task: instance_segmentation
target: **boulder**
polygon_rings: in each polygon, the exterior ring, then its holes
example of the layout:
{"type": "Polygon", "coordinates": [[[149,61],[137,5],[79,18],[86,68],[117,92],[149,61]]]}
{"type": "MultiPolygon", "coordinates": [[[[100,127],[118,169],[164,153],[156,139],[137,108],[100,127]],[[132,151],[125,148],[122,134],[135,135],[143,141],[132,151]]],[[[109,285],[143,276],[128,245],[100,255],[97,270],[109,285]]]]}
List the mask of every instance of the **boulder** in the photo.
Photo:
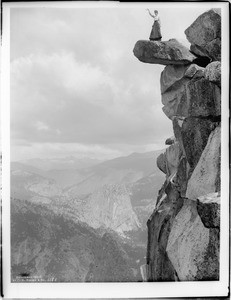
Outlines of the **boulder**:
{"type": "Polygon", "coordinates": [[[190,167],[190,173],[195,168],[206,145],[210,134],[216,127],[219,123],[209,119],[210,118],[197,118],[191,117],[182,119],[178,117],[174,117],[173,120],[173,128],[174,134],[179,143],[182,150],[184,156],[186,157],[187,163],[190,167]]]}
{"type": "Polygon", "coordinates": [[[215,84],[211,82],[203,77],[198,75],[202,71],[200,70],[193,75],[195,76],[191,79],[181,78],[178,83],[179,87],[176,82],[167,91],[163,93],[161,99],[164,106],[163,111],[167,116],[168,118],[173,119],[174,116],[189,117],[189,116],[198,117],[216,116],[220,116],[221,112],[221,95],[220,88],[215,84]]]}
{"type": "Polygon", "coordinates": [[[173,120],[174,117],[177,116],[177,109],[180,102],[182,103],[187,101],[186,100],[185,87],[184,85],[180,85],[178,89],[176,89],[170,90],[162,94],[161,99],[163,105],[164,105],[162,109],[166,116],[171,120],[173,120]]]}
{"type": "Polygon", "coordinates": [[[191,78],[195,77],[193,78],[199,78],[204,76],[204,68],[199,66],[196,64],[191,64],[187,69],[185,73],[185,77],[191,78]]]}
{"type": "Polygon", "coordinates": [[[190,47],[190,51],[196,55],[197,56],[201,58],[209,59],[210,62],[211,59],[208,54],[206,50],[205,52],[205,49],[203,49],[198,46],[194,44],[193,43],[190,47]]]}
{"type": "Polygon", "coordinates": [[[147,223],[148,229],[148,236],[147,259],[147,273],[148,281],[177,281],[179,280],[175,270],[172,264],[167,255],[166,250],[168,239],[169,234],[171,230],[173,220],[182,206],[183,204],[183,200],[179,198],[179,194],[169,182],[166,188],[167,194],[154,211],[147,223]]]}
{"type": "MultiPolygon", "coordinates": [[[[190,118],[185,119],[182,126],[181,131],[181,139],[185,153],[185,155],[192,171],[196,166],[200,158],[203,151],[207,144],[210,134],[214,129],[217,124],[209,119],[189,117],[190,118]]],[[[195,181],[192,185],[196,191],[198,188],[197,184],[194,185],[195,181]]],[[[186,195],[187,198],[193,199],[191,198],[186,195]]],[[[190,185],[188,182],[188,186],[190,185]]]]}
{"type": "Polygon", "coordinates": [[[193,46],[189,49],[200,56],[203,54],[210,57],[214,60],[221,60],[221,15],[219,9],[211,9],[198,17],[185,31],[186,36],[188,40],[193,46]]]}
{"type": "Polygon", "coordinates": [[[206,66],[204,74],[205,78],[211,82],[215,83],[216,84],[220,87],[221,87],[221,63],[218,61],[214,61],[206,66]]]}
{"type": "Polygon", "coordinates": [[[187,117],[194,117],[221,116],[221,96],[220,89],[214,84],[204,78],[193,78],[184,85],[185,89],[184,97],[181,97],[179,104],[177,107],[176,115],[187,117]]]}
{"type": "Polygon", "coordinates": [[[221,61],[221,40],[222,39],[218,38],[210,42],[207,46],[207,50],[209,54],[212,59],[212,60],[217,61],[221,61]]]}
{"type": "Polygon", "coordinates": [[[177,169],[182,153],[179,143],[176,140],[176,142],[168,147],[165,152],[160,154],[157,159],[157,165],[160,170],[168,176],[166,177],[170,179],[169,180],[176,174],[177,169]]]}
{"type": "Polygon", "coordinates": [[[141,40],[136,43],[133,52],[134,54],[141,62],[154,64],[171,65],[186,65],[191,63],[196,57],[185,46],[180,43],[175,39],[171,39],[168,41],[153,41],[141,40]]]}
{"type": "Polygon", "coordinates": [[[204,227],[200,217],[197,212],[196,201],[184,200],[184,205],[174,219],[169,236],[166,250],[168,257],[174,268],[180,281],[209,280],[217,280],[219,277],[219,249],[217,249],[217,245],[219,245],[219,236],[216,235],[217,232],[211,232],[209,228],[204,227]]]}
{"type": "Polygon", "coordinates": [[[173,90],[174,88],[174,90],[178,89],[183,82],[182,83],[184,76],[186,69],[187,71],[187,66],[181,65],[169,65],[165,67],[161,74],[160,84],[161,90],[161,94],[162,94],[170,89],[173,90]]]}
{"type": "Polygon", "coordinates": [[[174,136],[171,137],[166,139],[165,144],[166,145],[170,145],[174,144],[176,140],[174,136]]]}
{"type": "MultiPolygon", "coordinates": [[[[205,147],[201,156],[189,180],[186,195],[187,198],[195,200],[202,196],[219,191],[220,191],[220,162],[221,140],[221,129],[219,125],[215,130],[211,132],[206,147],[205,147]]],[[[193,153],[190,154],[193,156],[193,153]]]]}
{"type": "Polygon", "coordinates": [[[166,160],[166,156],[165,153],[161,153],[157,158],[156,163],[157,163],[157,167],[165,174],[167,174],[166,160]]]}
{"type": "Polygon", "coordinates": [[[198,197],[197,202],[197,210],[200,217],[205,227],[210,228],[220,228],[220,194],[221,193],[218,192],[214,193],[208,194],[204,196],[198,197]]]}
{"type": "Polygon", "coordinates": [[[166,162],[167,176],[172,178],[176,173],[177,169],[182,153],[178,140],[175,143],[171,145],[167,148],[165,153],[166,157],[166,162]]]}

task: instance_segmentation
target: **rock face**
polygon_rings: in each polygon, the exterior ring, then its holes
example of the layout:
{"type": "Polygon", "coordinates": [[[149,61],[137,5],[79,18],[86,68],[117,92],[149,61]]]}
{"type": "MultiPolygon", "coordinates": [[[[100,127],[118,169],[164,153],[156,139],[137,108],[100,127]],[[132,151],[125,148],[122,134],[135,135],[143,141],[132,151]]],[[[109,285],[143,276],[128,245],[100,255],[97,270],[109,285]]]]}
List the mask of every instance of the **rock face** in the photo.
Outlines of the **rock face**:
{"type": "Polygon", "coordinates": [[[167,42],[158,42],[138,41],[135,46],[134,53],[139,60],[146,63],[157,63],[166,65],[160,80],[163,111],[173,124],[174,137],[167,139],[165,143],[169,146],[164,153],[160,154],[157,159],[157,166],[165,174],[166,179],[158,194],[155,208],[147,223],[148,229],[147,264],[147,281],[181,281],[204,280],[219,280],[219,252],[220,204],[220,185],[221,117],[221,70],[220,66],[221,18],[218,10],[211,10],[201,15],[185,32],[187,38],[191,44],[191,54],[188,49],[182,48],[176,40],[171,40],[167,42]],[[192,56],[192,51],[197,57],[192,56]]]}
{"type": "Polygon", "coordinates": [[[220,193],[216,192],[218,193],[214,193],[208,194],[204,196],[199,197],[197,201],[197,210],[205,227],[210,228],[219,228],[220,226],[220,193]]]}
{"type": "Polygon", "coordinates": [[[171,64],[182,65],[188,64],[192,62],[197,57],[191,53],[185,46],[180,43],[175,39],[170,39],[172,40],[162,42],[160,41],[153,41],[141,40],[137,42],[135,46],[133,51],[135,56],[141,61],[147,63],[167,65],[171,64]]]}
{"type": "Polygon", "coordinates": [[[220,87],[221,87],[221,63],[219,61],[215,61],[211,63],[205,68],[205,78],[210,81],[216,84],[220,87]]]}
{"type": "Polygon", "coordinates": [[[214,233],[204,226],[200,217],[197,212],[196,203],[190,200],[185,200],[184,205],[174,220],[172,226],[169,236],[166,251],[170,260],[171,261],[180,281],[203,280],[217,280],[219,276],[219,247],[217,247],[219,244],[218,237],[214,238],[214,233]],[[216,242],[212,245],[212,240],[216,242]]]}
{"type": "Polygon", "coordinates": [[[114,231],[123,236],[125,232],[133,230],[137,230],[140,226],[137,216],[133,210],[130,199],[128,189],[123,185],[108,185],[104,186],[96,192],[91,195],[83,209],[83,217],[82,221],[88,222],[89,225],[94,228],[99,228],[101,227],[108,228],[114,231]]]}
{"type": "MultiPolygon", "coordinates": [[[[204,76],[204,68],[198,67],[194,64],[189,67],[183,66],[167,66],[161,74],[161,89],[163,109],[164,113],[171,119],[176,116],[187,117],[192,116],[192,117],[216,115],[220,116],[220,88],[215,84],[216,78],[213,82],[207,75],[208,80],[204,76]]],[[[215,75],[210,75],[210,77],[215,77],[215,75]]]]}
{"type": "Polygon", "coordinates": [[[214,60],[219,60],[220,62],[221,56],[221,15],[219,9],[211,9],[198,17],[191,26],[186,29],[185,33],[188,40],[191,44],[191,51],[200,56],[208,56],[214,60]]]}
{"type": "Polygon", "coordinates": [[[170,145],[174,143],[175,141],[174,135],[173,137],[167,138],[165,142],[166,145],[170,145]]]}
{"type": "Polygon", "coordinates": [[[211,193],[216,192],[220,190],[220,139],[221,141],[220,125],[211,133],[209,139],[205,148],[188,182],[186,194],[187,198],[196,200],[199,197],[204,196],[211,193]]]}

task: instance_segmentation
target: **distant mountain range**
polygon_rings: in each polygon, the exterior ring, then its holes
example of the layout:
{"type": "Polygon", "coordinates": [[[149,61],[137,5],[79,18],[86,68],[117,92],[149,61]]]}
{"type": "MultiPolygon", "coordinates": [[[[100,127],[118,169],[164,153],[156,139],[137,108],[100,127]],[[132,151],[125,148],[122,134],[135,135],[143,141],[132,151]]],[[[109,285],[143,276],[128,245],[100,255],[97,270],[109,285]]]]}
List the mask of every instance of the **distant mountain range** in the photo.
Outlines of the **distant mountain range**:
{"type": "Polygon", "coordinates": [[[86,157],[84,158],[77,158],[73,156],[67,156],[69,157],[55,158],[45,159],[37,158],[19,161],[23,164],[31,166],[41,170],[47,171],[52,170],[81,169],[85,168],[90,167],[96,164],[98,164],[103,161],[101,160],[86,157]]]}
{"type": "MultiPolygon", "coordinates": [[[[26,209],[25,201],[29,203],[35,213],[35,207],[42,207],[38,211],[48,211],[53,216],[50,220],[52,229],[53,217],[57,216],[79,226],[91,228],[101,237],[106,234],[107,240],[115,239],[122,245],[129,248],[128,253],[139,252],[139,256],[128,254],[127,259],[134,270],[130,274],[130,281],[140,279],[140,271],[145,261],[147,237],[146,223],[154,208],[158,188],[164,180],[164,177],[155,164],[156,158],[161,151],[144,153],[134,153],[126,157],[121,157],[96,164],[92,160],[92,164],[84,168],[68,168],[62,169],[61,164],[64,168],[63,159],[59,168],[46,170],[43,166],[39,168],[39,161],[32,160],[32,166],[28,163],[16,162],[11,163],[11,195],[13,203],[18,207],[18,211],[22,211],[19,206],[23,205],[23,210],[28,216],[32,213],[26,209]]],[[[103,281],[104,275],[96,272],[94,261],[92,264],[87,267],[80,281],[103,281]]],[[[20,247],[20,249],[33,248],[33,243],[26,242],[27,233],[16,243],[12,240],[14,252],[20,247]]],[[[17,260],[12,260],[14,269],[19,271],[21,265],[17,264],[17,260]]],[[[37,256],[43,257],[40,247],[36,250],[37,256]]],[[[26,261],[27,252],[33,250],[20,251],[22,258],[24,251],[26,256],[22,259],[26,261]]],[[[35,243],[42,244],[42,238],[35,243]]],[[[15,225],[21,218],[16,218],[15,225]]],[[[73,277],[65,275],[68,280],[73,277]]],[[[16,230],[17,225],[11,229],[16,230]]],[[[53,230],[56,231],[56,225],[53,230]]]]}
{"type": "Polygon", "coordinates": [[[57,184],[64,188],[71,186],[74,189],[80,189],[80,193],[88,192],[95,188],[104,184],[116,183],[120,182],[125,183],[133,182],[152,173],[156,173],[158,170],[154,160],[163,150],[143,153],[133,153],[129,156],[121,157],[99,163],[97,160],[91,159],[79,159],[72,157],[62,158],[59,165],[59,159],[34,159],[11,163],[11,170],[19,170],[24,171],[42,176],[46,178],[54,179],[57,184]],[[69,163],[73,161],[73,164],[69,163]]]}

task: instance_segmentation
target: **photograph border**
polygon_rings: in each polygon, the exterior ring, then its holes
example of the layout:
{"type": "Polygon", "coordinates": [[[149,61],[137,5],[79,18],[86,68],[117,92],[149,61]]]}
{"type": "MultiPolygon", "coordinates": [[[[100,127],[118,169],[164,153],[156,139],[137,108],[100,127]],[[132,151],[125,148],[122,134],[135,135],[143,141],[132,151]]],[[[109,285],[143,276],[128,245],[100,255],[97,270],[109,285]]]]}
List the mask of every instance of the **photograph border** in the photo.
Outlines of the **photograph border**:
{"type": "MultiPolygon", "coordinates": [[[[2,240],[3,246],[3,285],[4,297],[9,298],[122,298],[179,297],[204,297],[227,296],[229,291],[229,211],[230,213],[229,201],[229,111],[229,4],[225,2],[206,2],[207,5],[220,7],[222,12],[222,83],[221,87],[222,103],[221,166],[221,199],[225,199],[221,206],[220,258],[220,281],[170,282],[152,282],[130,283],[18,283],[12,283],[10,276],[10,236],[9,232],[10,228],[10,9],[14,7],[21,7],[22,3],[8,3],[2,3],[3,9],[2,47],[1,60],[2,64],[1,81],[1,96],[2,148],[2,224],[3,236],[2,240]]],[[[44,2],[24,3],[25,7],[40,7],[45,5],[51,7],[91,7],[119,7],[144,6],[148,3],[120,3],[112,2],[44,2]]],[[[187,5],[192,8],[198,5],[206,5],[202,2],[175,2],[174,5],[187,5]]],[[[148,6],[159,5],[167,5],[172,2],[163,3],[161,2],[150,3],[149,1],[148,6]]]]}

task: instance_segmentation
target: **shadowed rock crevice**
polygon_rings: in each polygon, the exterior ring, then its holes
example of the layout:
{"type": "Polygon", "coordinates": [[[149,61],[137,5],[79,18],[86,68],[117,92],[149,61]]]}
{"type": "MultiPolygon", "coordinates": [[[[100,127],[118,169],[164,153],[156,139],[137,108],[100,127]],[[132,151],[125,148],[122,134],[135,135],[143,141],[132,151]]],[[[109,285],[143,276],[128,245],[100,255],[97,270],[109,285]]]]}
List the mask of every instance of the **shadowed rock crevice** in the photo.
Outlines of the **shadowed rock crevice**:
{"type": "Polygon", "coordinates": [[[200,217],[205,227],[210,228],[215,228],[219,229],[220,227],[220,197],[219,193],[214,192],[216,193],[212,193],[205,196],[199,197],[199,199],[197,199],[197,210],[200,217]]]}
{"type": "Polygon", "coordinates": [[[137,41],[133,52],[139,60],[146,63],[167,65],[161,73],[160,84],[161,101],[163,105],[163,111],[173,124],[174,137],[167,139],[165,144],[170,146],[157,157],[157,166],[166,176],[165,182],[159,191],[155,208],[147,223],[148,229],[147,262],[147,275],[148,281],[170,281],[219,280],[219,237],[220,215],[220,149],[221,138],[220,133],[221,111],[221,66],[220,62],[221,28],[221,21],[220,12],[212,9],[199,16],[195,21],[185,32],[187,38],[191,45],[190,50],[174,39],[163,42],[137,41]]]}
{"type": "Polygon", "coordinates": [[[171,260],[169,260],[166,250],[168,239],[174,219],[180,210],[183,204],[183,199],[177,197],[180,196],[176,190],[174,194],[169,188],[170,195],[164,199],[154,211],[153,214],[147,223],[148,229],[148,237],[147,260],[147,271],[148,281],[174,281],[178,280],[177,272],[173,266],[171,260]],[[162,211],[162,213],[158,212],[162,211]],[[171,207],[171,209],[168,208],[171,207]]]}
{"type": "Polygon", "coordinates": [[[219,262],[220,242],[219,244],[220,237],[220,233],[219,229],[213,228],[211,228],[209,232],[209,242],[208,246],[204,255],[204,259],[202,263],[198,265],[198,270],[197,274],[198,280],[209,281],[215,280],[219,280],[219,273],[220,275],[219,266],[219,262]]]}
{"type": "MultiPolygon", "coordinates": [[[[205,68],[212,60],[211,58],[204,56],[198,56],[194,61],[194,63],[201,67],[205,68]]],[[[193,54],[195,55],[194,52],[193,54]]]]}

